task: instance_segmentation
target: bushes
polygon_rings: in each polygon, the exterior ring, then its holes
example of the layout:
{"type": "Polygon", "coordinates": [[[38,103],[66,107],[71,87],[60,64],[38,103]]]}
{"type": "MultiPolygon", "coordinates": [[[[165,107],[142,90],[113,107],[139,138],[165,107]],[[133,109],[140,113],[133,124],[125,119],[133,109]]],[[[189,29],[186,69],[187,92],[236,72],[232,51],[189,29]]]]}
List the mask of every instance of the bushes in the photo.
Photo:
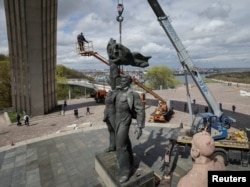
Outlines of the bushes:
{"type": "Polygon", "coordinates": [[[17,122],[17,113],[15,112],[8,112],[8,115],[11,123],[17,122]]]}

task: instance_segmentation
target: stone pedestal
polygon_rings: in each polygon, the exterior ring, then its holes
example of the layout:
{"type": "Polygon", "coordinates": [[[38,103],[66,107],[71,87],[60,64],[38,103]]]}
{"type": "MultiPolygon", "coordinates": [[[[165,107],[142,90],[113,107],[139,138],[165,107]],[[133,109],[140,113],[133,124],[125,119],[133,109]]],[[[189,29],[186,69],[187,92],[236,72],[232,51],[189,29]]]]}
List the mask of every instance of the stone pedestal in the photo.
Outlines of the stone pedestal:
{"type": "Polygon", "coordinates": [[[119,181],[120,176],[118,166],[117,168],[117,163],[116,156],[115,152],[111,152],[107,153],[96,153],[95,158],[95,169],[98,174],[106,186],[107,187],[153,187],[155,186],[154,173],[150,168],[141,162],[140,162],[138,158],[134,158],[135,163],[134,164],[134,170],[133,174],[127,182],[120,184],[119,181]]]}

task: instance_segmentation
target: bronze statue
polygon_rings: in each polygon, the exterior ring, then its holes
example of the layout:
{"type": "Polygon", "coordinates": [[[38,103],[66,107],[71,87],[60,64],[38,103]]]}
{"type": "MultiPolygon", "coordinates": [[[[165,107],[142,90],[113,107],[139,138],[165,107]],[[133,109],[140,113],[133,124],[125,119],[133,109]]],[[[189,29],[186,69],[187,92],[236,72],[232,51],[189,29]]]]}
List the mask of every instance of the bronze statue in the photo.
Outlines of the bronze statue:
{"type": "Polygon", "coordinates": [[[119,66],[124,65],[129,65],[143,68],[149,66],[148,61],[151,57],[152,56],[144,56],[141,54],[137,52],[132,53],[128,48],[121,44],[117,44],[115,40],[111,38],[107,46],[107,52],[109,57],[110,67],[110,82],[111,88],[113,91],[116,87],[116,85],[119,85],[120,79],[120,75],[119,66]]]}
{"type": "Polygon", "coordinates": [[[116,135],[116,153],[117,157],[118,167],[120,169],[121,175],[119,182],[122,183],[128,180],[132,172],[133,166],[133,155],[131,142],[129,138],[129,133],[130,125],[132,121],[132,118],[136,118],[137,122],[137,139],[139,139],[142,134],[142,129],[145,125],[145,109],[143,104],[138,93],[131,90],[129,85],[132,83],[132,79],[129,75],[121,76],[121,80],[120,87],[116,96],[115,103],[115,113],[116,135]]]}
{"type": "Polygon", "coordinates": [[[115,131],[116,127],[115,122],[115,103],[114,105],[115,97],[117,92],[112,90],[111,90],[107,93],[105,101],[105,105],[104,116],[103,121],[106,122],[109,133],[109,146],[106,150],[105,148],[105,152],[115,151],[116,150],[115,141],[115,131]]]}
{"type": "Polygon", "coordinates": [[[110,143],[109,147],[105,151],[107,152],[112,151],[116,151],[117,162],[120,173],[120,177],[119,182],[123,183],[129,180],[133,170],[133,162],[134,162],[131,142],[129,137],[129,133],[131,122],[134,117],[137,121],[136,131],[138,140],[142,134],[142,129],[145,125],[145,109],[140,97],[138,93],[131,90],[130,86],[132,82],[131,76],[127,75],[121,75],[119,67],[121,65],[130,65],[140,67],[147,67],[149,58],[144,56],[139,53],[131,53],[130,50],[121,44],[117,44],[116,41],[111,38],[107,46],[107,52],[109,57],[110,67],[110,80],[111,90],[107,95],[105,102],[106,106],[104,112],[104,117],[103,121],[107,124],[110,135],[110,143]]]}
{"type": "Polygon", "coordinates": [[[152,56],[145,56],[137,52],[131,52],[128,48],[121,44],[117,44],[115,40],[111,38],[107,46],[107,52],[109,57],[109,61],[111,61],[117,65],[129,65],[144,68],[149,66],[148,61],[151,57],[152,56]]]}

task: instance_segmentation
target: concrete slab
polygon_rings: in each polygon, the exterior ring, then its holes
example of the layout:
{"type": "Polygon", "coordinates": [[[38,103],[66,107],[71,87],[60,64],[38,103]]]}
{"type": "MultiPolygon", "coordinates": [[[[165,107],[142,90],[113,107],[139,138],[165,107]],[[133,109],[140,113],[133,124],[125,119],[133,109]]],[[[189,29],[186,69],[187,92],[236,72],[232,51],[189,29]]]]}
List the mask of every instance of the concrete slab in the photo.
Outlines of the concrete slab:
{"type": "Polygon", "coordinates": [[[120,174],[120,170],[117,166],[117,161],[115,152],[110,152],[108,153],[99,153],[95,155],[95,168],[97,172],[100,177],[104,182],[107,187],[135,187],[133,186],[140,187],[150,187],[155,186],[154,173],[154,171],[144,164],[145,163],[140,162],[139,158],[135,157],[134,160],[134,169],[133,174],[127,182],[123,183],[119,183],[120,174]]]}
{"type": "MultiPolygon", "coordinates": [[[[67,109],[64,116],[58,115],[51,117],[46,116],[37,120],[32,120],[29,127],[25,126],[7,125],[0,122],[0,186],[50,186],[54,187],[59,186],[75,186],[98,187],[105,186],[102,180],[95,170],[95,154],[105,149],[108,145],[108,132],[106,128],[106,124],[102,122],[104,105],[97,105],[92,98],[82,98],[84,99],[69,100],[67,109]],[[76,106],[79,110],[79,119],[74,118],[73,111],[76,106]],[[86,106],[90,106],[91,114],[86,116],[86,106]],[[74,130],[66,126],[76,124],[78,128],[74,130]],[[10,145],[13,140],[14,145],[10,145]],[[33,180],[33,175],[37,178],[33,180]]],[[[163,98],[167,97],[173,101],[173,105],[176,113],[173,119],[168,123],[147,123],[141,138],[137,140],[134,134],[134,123],[131,127],[130,136],[134,153],[141,161],[155,172],[159,177],[163,174],[160,169],[164,161],[165,147],[171,132],[183,121],[184,127],[189,121],[189,117],[188,113],[183,112],[183,104],[186,99],[185,87],[181,87],[173,90],[163,90],[158,92],[163,98]]],[[[235,127],[247,126],[249,122],[250,100],[245,97],[240,96],[238,88],[214,84],[211,88],[217,100],[223,103],[224,112],[237,119],[237,123],[235,127]],[[236,105],[236,114],[231,111],[232,103],[236,105]]],[[[192,166],[192,161],[188,152],[178,157],[177,165],[173,174],[172,187],[176,187],[179,180],[192,166]]],[[[196,103],[202,112],[205,103],[199,95],[199,93],[196,88],[191,88],[191,97],[196,99],[196,103]]],[[[227,167],[228,170],[249,170],[249,169],[231,162],[227,167]]],[[[146,109],[148,119],[151,112],[155,109],[154,104],[146,109]]],[[[153,101],[148,94],[146,99],[153,101]]]]}

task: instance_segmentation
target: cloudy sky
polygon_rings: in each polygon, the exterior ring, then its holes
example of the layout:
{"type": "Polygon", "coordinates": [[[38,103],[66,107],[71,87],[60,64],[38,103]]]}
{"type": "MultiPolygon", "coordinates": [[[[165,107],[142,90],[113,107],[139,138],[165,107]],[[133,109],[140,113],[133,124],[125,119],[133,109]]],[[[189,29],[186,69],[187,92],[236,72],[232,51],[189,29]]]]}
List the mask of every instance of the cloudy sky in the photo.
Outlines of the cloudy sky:
{"type": "MultiPolygon", "coordinates": [[[[162,65],[172,69],[177,69],[181,68],[176,52],[159,23],[147,0],[58,0],[57,45],[57,64],[62,64],[73,69],[102,69],[108,67],[94,57],[84,57],[77,54],[76,49],[76,38],[79,33],[83,32],[87,40],[93,41],[95,51],[107,59],[106,47],[110,37],[119,42],[120,38],[119,31],[119,22],[115,20],[118,14],[116,8],[118,3],[123,3],[124,7],[122,27],[122,44],[129,48],[133,52],[139,52],[147,56],[153,56],[149,61],[150,67],[162,65]]],[[[202,68],[211,68],[216,67],[220,68],[231,67],[233,68],[242,67],[250,68],[250,13],[249,9],[250,5],[250,0],[158,0],[166,14],[170,17],[173,27],[181,40],[196,66],[202,68]]],[[[8,46],[6,28],[6,24],[3,0],[0,0],[0,53],[8,54],[8,46]]]]}

